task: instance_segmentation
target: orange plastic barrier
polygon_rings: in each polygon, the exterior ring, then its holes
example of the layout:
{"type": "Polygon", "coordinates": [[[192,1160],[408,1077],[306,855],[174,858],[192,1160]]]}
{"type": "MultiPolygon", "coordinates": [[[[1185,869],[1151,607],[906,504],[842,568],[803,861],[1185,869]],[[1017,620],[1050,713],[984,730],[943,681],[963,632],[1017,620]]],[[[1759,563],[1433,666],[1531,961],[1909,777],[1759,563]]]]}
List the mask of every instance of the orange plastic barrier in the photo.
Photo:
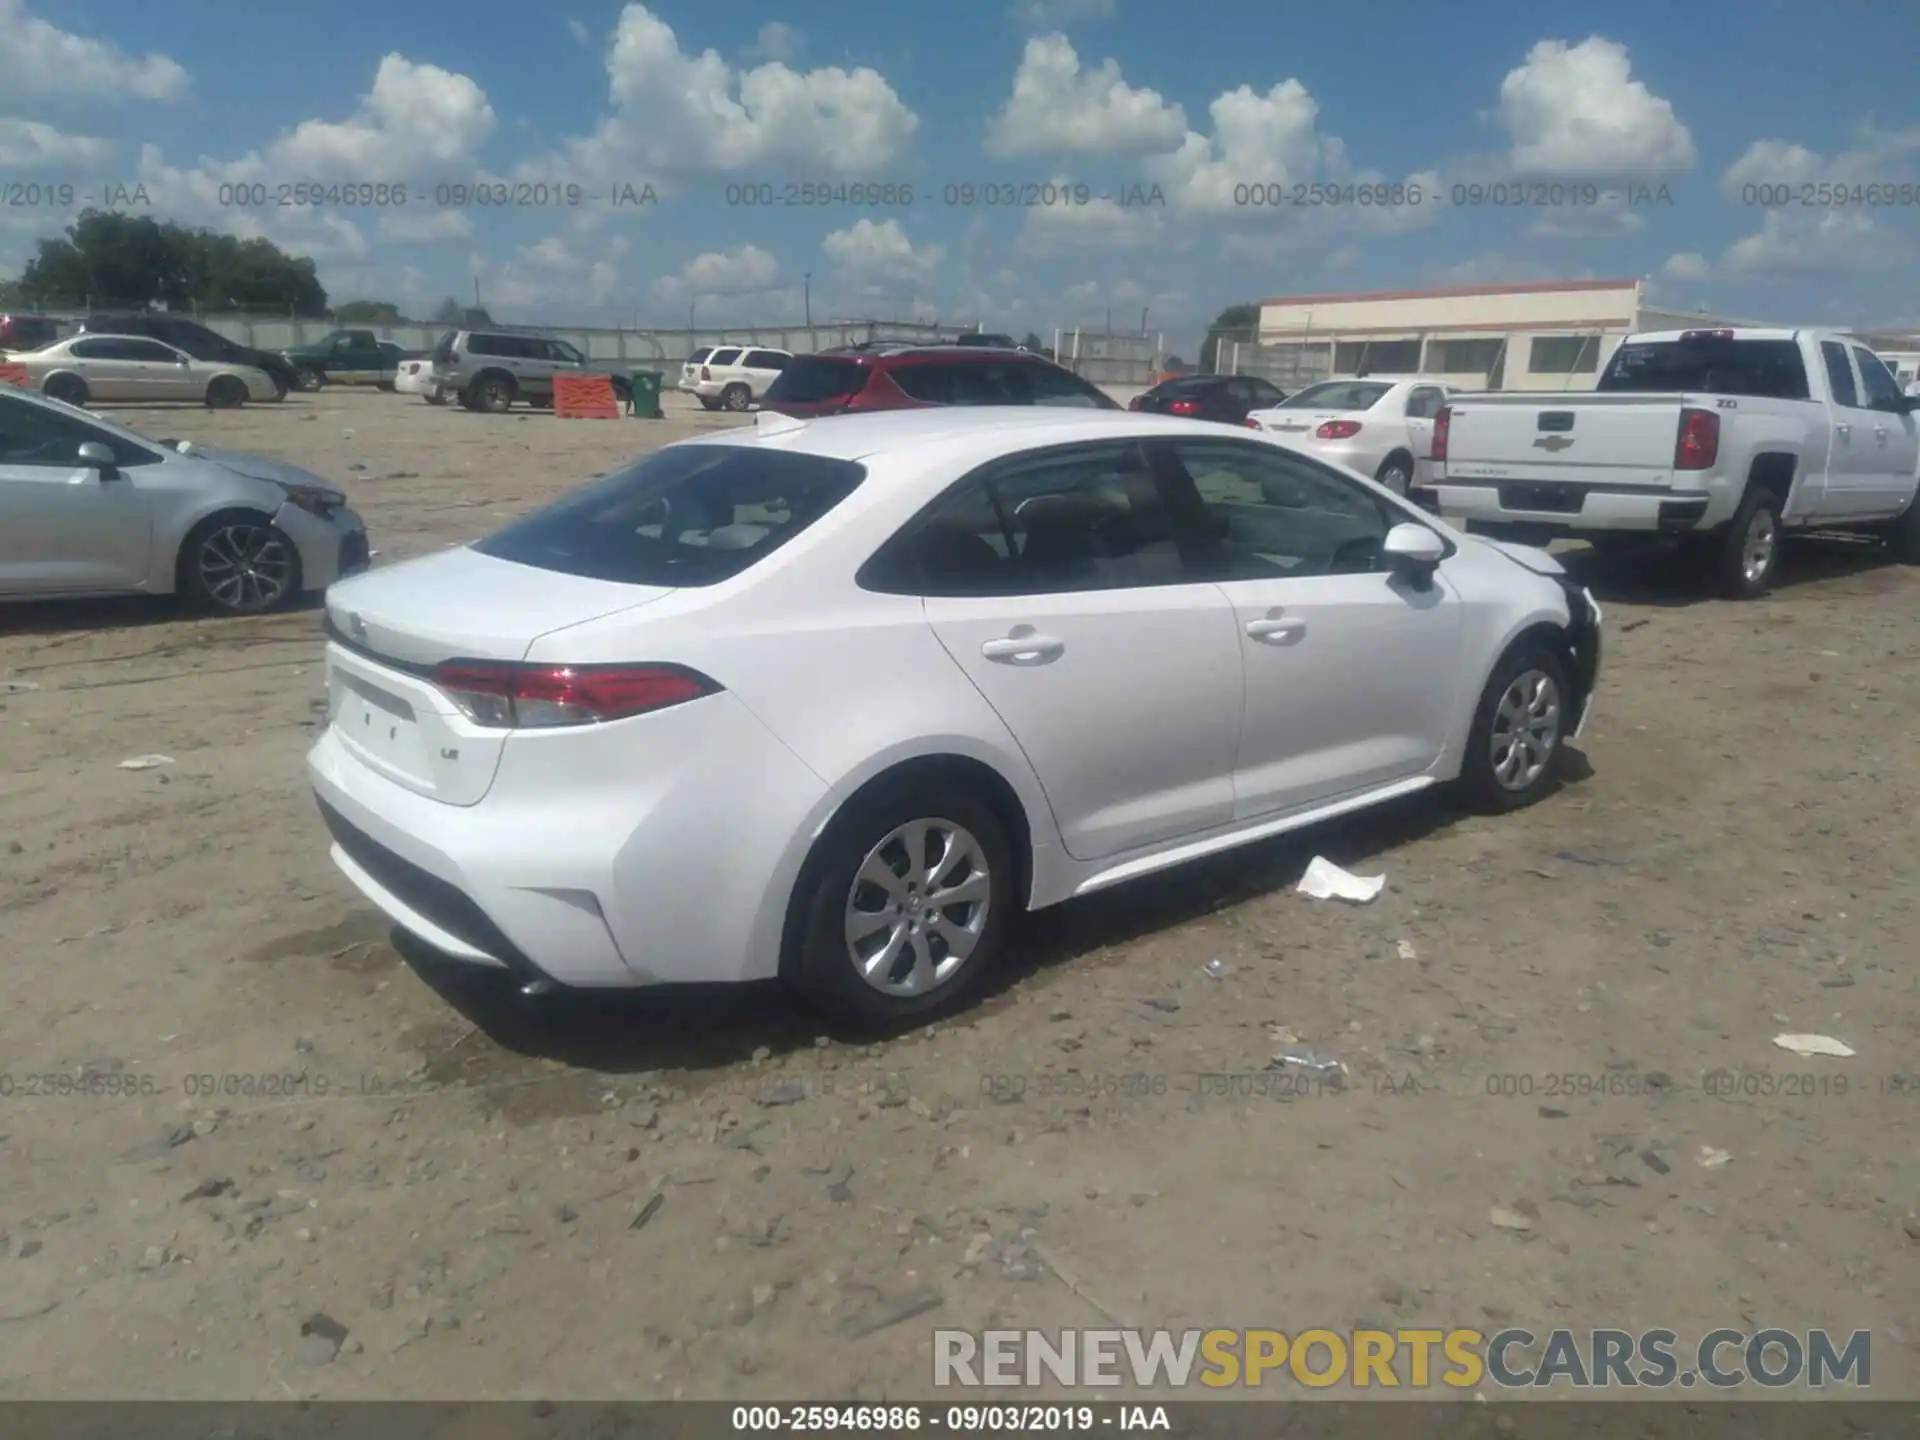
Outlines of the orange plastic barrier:
{"type": "Polygon", "coordinates": [[[9,384],[25,389],[29,387],[28,373],[24,366],[14,363],[0,363],[0,383],[9,384]]]}
{"type": "Polygon", "coordinates": [[[619,419],[620,411],[609,377],[605,375],[557,375],[554,379],[554,414],[561,418],[619,419]]]}

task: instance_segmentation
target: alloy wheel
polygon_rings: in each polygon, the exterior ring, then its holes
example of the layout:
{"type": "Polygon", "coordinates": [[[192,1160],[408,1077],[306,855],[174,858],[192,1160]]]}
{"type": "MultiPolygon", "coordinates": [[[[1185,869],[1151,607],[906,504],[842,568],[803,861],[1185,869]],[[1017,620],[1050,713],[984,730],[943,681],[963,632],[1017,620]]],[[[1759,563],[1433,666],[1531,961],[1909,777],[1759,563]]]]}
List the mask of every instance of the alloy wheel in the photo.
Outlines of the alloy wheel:
{"type": "Polygon", "coordinates": [[[201,590],[221,608],[238,613],[255,613],[269,609],[286,597],[294,575],[294,559],[287,542],[268,525],[246,521],[230,524],[213,531],[201,542],[195,562],[201,590]]]}
{"type": "Polygon", "coordinates": [[[846,900],[844,932],[848,956],[865,983],[889,996],[901,998],[920,996],[951,980],[974,953],[987,924],[993,899],[993,883],[982,844],[966,828],[950,820],[926,817],[897,826],[871,848],[855,875],[846,900]]]}
{"type": "Polygon", "coordinates": [[[1495,713],[1491,737],[1491,762],[1496,781],[1507,791],[1524,791],[1536,783],[1551,763],[1560,738],[1561,698],[1557,681],[1543,670],[1530,669],[1515,677],[1504,692],[1495,713]]]}
{"type": "Polygon", "coordinates": [[[1777,554],[1779,537],[1777,524],[1771,511],[1762,506],[1754,510],[1742,539],[1741,564],[1743,578],[1750,585],[1757,585],[1765,579],[1773,568],[1777,554]]]}

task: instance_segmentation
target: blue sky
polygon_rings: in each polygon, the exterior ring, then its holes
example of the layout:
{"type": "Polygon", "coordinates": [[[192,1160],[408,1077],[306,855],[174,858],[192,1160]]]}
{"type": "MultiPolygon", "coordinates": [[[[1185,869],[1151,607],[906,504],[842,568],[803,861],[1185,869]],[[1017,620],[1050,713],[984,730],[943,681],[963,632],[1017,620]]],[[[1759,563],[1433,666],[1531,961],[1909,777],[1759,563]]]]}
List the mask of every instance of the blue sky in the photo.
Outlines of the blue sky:
{"type": "MultiPolygon", "coordinates": [[[[1161,330],[1182,350],[1222,305],[1267,295],[1581,276],[1649,276],[1660,298],[1771,321],[1862,324],[1920,321],[1919,7],[1903,0],[1477,3],[1438,11],[1411,3],[1169,5],[1132,0],[1003,0],[876,9],[843,4],[467,0],[458,7],[0,0],[0,184],[145,187],[155,214],[266,236],[316,260],[334,299],[385,298],[422,310],[474,288],[503,320],[684,325],[839,316],[925,316],[1044,333],[1071,324],[1161,330]],[[279,206],[279,185],[410,183],[405,207],[279,206]],[[479,181],[526,185],[508,209],[436,204],[435,188],[479,181]],[[613,207],[614,187],[652,185],[656,203],[613,207]],[[1290,203],[1314,182],[1336,187],[1340,206],[1290,203]],[[1800,205],[1801,187],[1822,185],[1848,204],[1800,205]],[[568,184],[599,200],[553,204],[568,184]],[[265,209],[230,203],[266,188],[265,209]],[[827,203],[792,203],[811,182],[827,203]]],[[[11,273],[68,218],[57,207],[0,206],[0,273],[11,273]]]]}

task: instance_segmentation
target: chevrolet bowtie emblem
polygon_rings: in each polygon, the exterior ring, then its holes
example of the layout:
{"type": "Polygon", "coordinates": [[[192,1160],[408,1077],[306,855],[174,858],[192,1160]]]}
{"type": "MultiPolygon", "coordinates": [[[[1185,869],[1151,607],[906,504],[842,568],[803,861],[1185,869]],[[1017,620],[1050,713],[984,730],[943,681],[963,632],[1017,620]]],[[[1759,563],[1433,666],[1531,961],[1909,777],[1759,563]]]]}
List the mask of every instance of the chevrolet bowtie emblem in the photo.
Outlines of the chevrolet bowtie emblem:
{"type": "Polygon", "coordinates": [[[1573,439],[1560,435],[1548,435],[1536,439],[1533,443],[1536,448],[1541,448],[1551,453],[1559,452],[1575,443],[1573,439]]]}

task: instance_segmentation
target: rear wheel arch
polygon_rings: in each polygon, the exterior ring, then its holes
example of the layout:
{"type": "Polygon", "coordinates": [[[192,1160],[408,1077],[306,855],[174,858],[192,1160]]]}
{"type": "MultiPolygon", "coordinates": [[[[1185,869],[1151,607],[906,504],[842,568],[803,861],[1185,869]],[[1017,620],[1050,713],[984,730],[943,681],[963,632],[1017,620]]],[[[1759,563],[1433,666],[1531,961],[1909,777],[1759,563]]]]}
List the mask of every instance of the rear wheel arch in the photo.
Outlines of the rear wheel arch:
{"type": "Polygon", "coordinates": [[[846,818],[857,814],[877,797],[918,788],[955,787],[978,794],[988,804],[1006,832],[1015,871],[1015,893],[1023,910],[1031,899],[1033,863],[1032,821],[1014,786],[997,769],[980,759],[952,753],[914,756],[893,764],[860,784],[842,800],[815,836],[792,884],[782,930],[781,969],[786,972],[796,951],[825,841],[846,818]]]}
{"type": "Polygon", "coordinates": [[[1744,488],[1748,491],[1762,489],[1777,496],[1783,508],[1790,497],[1798,470],[1799,463],[1797,455],[1781,452],[1765,452],[1754,456],[1750,462],[1744,488]]]}

